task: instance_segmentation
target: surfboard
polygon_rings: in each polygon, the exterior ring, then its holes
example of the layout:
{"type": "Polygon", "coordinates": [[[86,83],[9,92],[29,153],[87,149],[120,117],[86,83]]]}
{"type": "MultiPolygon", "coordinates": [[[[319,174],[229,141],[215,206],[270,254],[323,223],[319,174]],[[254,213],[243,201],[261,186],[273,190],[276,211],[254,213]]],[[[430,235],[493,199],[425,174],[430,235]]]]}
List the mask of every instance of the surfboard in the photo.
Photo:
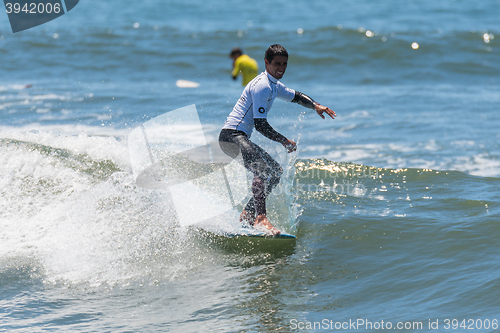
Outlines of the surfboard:
{"type": "Polygon", "coordinates": [[[264,232],[249,228],[242,227],[240,230],[229,232],[224,233],[224,232],[220,233],[221,236],[224,236],[229,238],[242,237],[247,237],[275,239],[296,239],[296,236],[289,234],[285,233],[281,233],[277,235],[271,235],[264,232]]]}
{"type": "Polygon", "coordinates": [[[237,229],[221,231],[222,230],[208,230],[204,228],[200,228],[198,234],[203,237],[208,241],[209,246],[215,246],[233,253],[253,254],[260,253],[271,253],[274,255],[288,255],[294,253],[296,244],[296,236],[290,234],[284,233],[275,236],[247,227],[242,227],[237,229]]]}

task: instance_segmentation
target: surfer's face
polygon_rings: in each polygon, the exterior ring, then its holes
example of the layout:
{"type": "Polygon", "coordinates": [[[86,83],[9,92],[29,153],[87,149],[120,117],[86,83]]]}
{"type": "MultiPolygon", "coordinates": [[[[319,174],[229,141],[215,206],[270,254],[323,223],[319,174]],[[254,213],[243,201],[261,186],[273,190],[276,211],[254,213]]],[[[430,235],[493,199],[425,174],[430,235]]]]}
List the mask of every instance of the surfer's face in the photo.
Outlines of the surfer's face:
{"type": "Polygon", "coordinates": [[[266,69],[268,73],[278,80],[282,78],[285,72],[287,67],[288,57],[282,56],[275,56],[271,62],[270,62],[266,59],[265,58],[266,69]]]}

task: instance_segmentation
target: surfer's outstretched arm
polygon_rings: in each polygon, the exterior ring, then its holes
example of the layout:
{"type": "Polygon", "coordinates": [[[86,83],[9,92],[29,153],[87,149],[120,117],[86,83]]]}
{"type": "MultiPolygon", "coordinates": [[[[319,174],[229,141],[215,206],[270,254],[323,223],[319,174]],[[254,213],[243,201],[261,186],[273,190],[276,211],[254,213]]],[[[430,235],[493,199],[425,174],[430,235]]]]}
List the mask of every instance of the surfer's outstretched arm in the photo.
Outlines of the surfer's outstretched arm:
{"type": "Polygon", "coordinates": [[[313,109],[317,112],[319,116],[325,119],[325,117],[322,113],[326,113],[333,119],[335,118],[336,114],[334,111],[327,107],[320,104],[315,101],[310,97],[309,96],[298,91],[295,91],[295,96],[291,102],[296,103],[307,108],[313,109]]]}
{"type": "Polygon", "coordinates": [[[328,107],[318,104],[315,106],[315,110],[322,119],[325,119],[325,117],[323,114],[323,113],[327,113],[332,119],[335,119],[336,115],[336,113],[328,107]]]}

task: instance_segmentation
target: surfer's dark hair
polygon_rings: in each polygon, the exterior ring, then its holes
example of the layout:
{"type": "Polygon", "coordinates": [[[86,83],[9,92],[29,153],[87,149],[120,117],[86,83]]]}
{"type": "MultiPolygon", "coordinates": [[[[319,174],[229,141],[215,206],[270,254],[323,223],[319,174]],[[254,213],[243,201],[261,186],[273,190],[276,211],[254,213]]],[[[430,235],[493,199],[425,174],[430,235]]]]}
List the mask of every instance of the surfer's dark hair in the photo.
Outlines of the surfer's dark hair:
{"type": "Polygon", "coordinates": [[[288,53],[286,49],[282,46],[279,44],[273,44],[266,50],[265,54],[265,58],[268,62],[272,62],[273,59],[277,56],[284,56],[288,58],[288,53]]]}
{"type": "Polygon", "coordinates": [[[241,48],[237,47],[236,47],[232,49],[229,56],[232,57],[238,55],[242,55],[244,54],[241,48]]]}

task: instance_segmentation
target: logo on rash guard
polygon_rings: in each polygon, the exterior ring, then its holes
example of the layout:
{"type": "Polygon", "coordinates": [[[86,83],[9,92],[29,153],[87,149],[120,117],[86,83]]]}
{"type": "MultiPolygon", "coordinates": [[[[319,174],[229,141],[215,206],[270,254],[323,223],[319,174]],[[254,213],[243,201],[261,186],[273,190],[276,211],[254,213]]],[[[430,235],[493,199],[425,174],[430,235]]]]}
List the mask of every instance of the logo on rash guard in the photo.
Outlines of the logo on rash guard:
{"type": "Polygon", "coordinates": [[[258,109],[259,113],[263,114],[267,111],[262,107],[261,107],[258,109]]]}

